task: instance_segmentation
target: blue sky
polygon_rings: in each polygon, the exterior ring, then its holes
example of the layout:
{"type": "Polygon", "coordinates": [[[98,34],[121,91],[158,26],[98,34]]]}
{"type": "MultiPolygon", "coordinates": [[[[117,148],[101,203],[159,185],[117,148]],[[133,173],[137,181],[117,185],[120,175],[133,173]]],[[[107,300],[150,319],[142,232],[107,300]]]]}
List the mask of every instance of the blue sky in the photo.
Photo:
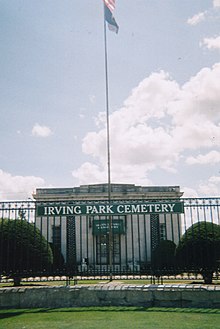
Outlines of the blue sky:
{"type": "MultiPolygon", "coordinates": [[[[135,0],[117,0],[114,15],[120,29],[118,35],[107,30],[111,151],[111,170],[112,182],[146,185],[179,185],[186,196],[220,196],[220,128],[219,124],[220,112],[220,0],[135,0]]],[[[1,44],[0,61],[0,149],[0,199],[24,199],[31,196],[36,187],[69,187],[83,184],[107,182],[104,47],[103,16],[103,1],[69,0],[43,0],[0,0],[0,40],[1,44]]]]}

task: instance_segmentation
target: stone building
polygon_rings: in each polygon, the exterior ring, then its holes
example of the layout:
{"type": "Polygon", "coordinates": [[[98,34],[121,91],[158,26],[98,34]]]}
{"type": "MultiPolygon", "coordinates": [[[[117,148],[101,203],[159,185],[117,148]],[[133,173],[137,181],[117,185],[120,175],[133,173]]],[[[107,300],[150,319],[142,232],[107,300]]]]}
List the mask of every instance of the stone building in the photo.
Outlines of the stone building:
{"type": "Polygon", "coordinates": [[[36,224],[48,241],[61,251],[66,263],[70,266],[76,266],[79,272],[91,270],[107,269],[109,265],[113,265],[115,271],[125,272],[127,270],[139,272],[141,267],[151,262],[152,253],[162,240],[170,240],[177,244],[181,236],[181,215],[183,211],[183,204],[181,200],[182,193],[179,186],[136,186],[132,184],[111,184],[110,201],[109,196],[108,184],[95,184],[69,188],[43,188],[37,189],[34,195],[36,202],[36,224]]]}

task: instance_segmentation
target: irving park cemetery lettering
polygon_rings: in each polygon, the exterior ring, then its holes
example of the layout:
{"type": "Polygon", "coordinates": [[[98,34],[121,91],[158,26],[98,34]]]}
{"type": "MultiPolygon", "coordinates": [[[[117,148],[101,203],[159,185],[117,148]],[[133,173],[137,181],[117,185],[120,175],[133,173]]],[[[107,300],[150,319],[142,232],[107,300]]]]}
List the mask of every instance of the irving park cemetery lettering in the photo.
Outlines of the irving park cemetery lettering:
{"type": "Polygon", "coordinates": [[[131,203],[105,204],[52,204],[54,203],[46,204],[37,204],[37,216],[60,216],[83,215],[104,215],[127,214],[148,214],[171,213],[184,213],[184,206],[183,202],[166,202],[164,203],[160,202],[150,203],[131,203]]]}

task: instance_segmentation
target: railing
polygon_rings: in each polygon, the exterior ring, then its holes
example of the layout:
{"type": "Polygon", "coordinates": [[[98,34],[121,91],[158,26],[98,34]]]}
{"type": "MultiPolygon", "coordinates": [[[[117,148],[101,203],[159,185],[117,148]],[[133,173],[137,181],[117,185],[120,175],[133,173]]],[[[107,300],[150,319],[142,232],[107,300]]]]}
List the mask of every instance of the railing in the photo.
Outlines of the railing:
{"type": "MultiPolygon", "coordinates": [[[[202,277],[206,282],[210,281],[210,276],[219,279],[220,259],[220,198],[196,198],[192,199],[180,199],[184,204],[184,213],[161,212],[157,213],[133,213],[127,214],[115,213],[111,216],[112,228],[109,224],[109,217],[105,214],[75,214],[62,212],[60,208],[54,213],[39,214],[36,210],[36,201],[0,202],[0,277],[12,278],[16,281],[21,278],[48,277],[61,277],[66,278],[73,277],[86,278],[109,277],[110,272],[115,277],[129,278],[133,277],[146,278],[173,277],[171,278],[202,277]]],[[[62,206],[68,205],[63,201],[62,206]]]]}

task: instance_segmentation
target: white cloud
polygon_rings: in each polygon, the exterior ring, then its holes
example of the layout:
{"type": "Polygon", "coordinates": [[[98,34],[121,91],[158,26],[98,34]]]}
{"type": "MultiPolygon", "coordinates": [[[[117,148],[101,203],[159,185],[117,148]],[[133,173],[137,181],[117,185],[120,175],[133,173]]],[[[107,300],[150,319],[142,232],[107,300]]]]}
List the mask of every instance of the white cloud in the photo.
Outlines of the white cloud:
{"type": "Polygon", "coordinates": [[[220,7],[220,0],[213,0],[213,7],[220,7]]]}
{"type": "MultiPolygon", "coordinates": [[[[220,113],[219,109],[220,99],[219,87],[220,83],[220,62],[211,68],[204,68],[181,87],[165,72],[154,73],[139,83],[137,87],[133,89],[130,95],[125,101],[122,107],[110,115],[111,173],[113,182],[151,183],[149,179],[150,172],[156,169],[172,172],[176,172],[178,164],[185,151],[193,156],[193,152],[198,149],[207,151],[210,147],[213,152],[213,136],[215,140],[215,147],[220,146],[220,113]]],[[[94,163],[83,165],[72,173],[81,182],[101,181],[106,181],[106,125],[102,114],[97,117],[97,131],[90,132],[84,137],[82,148],[84,153],[93,157],[94,163]]]]}
{"type": "Polygon", "coordinates": [[[190,25],[194,26],[205,20],[206,14],[206,12],[201,12],[197,14],[187,20],[187,23],[190,25]]]}
{"type": "Polygon", "coordinates": [[[220,51],[220,36],[213,38],[204,38],[202,43],[199,45],[204,46],[207,48],[211,50],[213,49],[216,50],[214,49],[219,49],[220,51]]]}
{"type": "Polygon", "coordinates": [[[218,176],[211,176],[208,180],[208,181],[200,183],[199,187],[199,191],[201,195],[207,196],[218,197],[220,194],[220,177],[218,176]]]}
{"type": "Polygon", "coordinates": [[[186,159],[186,163],[190,165],[195,165],[199,164],[202,165],[213,164],[220,163],[220,152],[216,151],[212,151],[204,155],[201,155],[201,154],[196,157],[195,156],[191,156],[186,159]]]}
{"type": "Polygon", "coordinates": [[[189,18],[188,17],[187,24],[188,24],[192,26],[195,26],[204,21],[208,19],[210,19],[209,20],[214,18],[216,14],[216,9],[217,11],[220,6],[220,0],[213,0],[213,7],[209,8],[203,12],[198,13],[189,18]]]}
{"type": "Polygon", "coordinates": [[[9,173],[5,172],[0,169],[0,184],[1,188],[0,193],[0,199],[3,200],[26,200],[30,197],[31,197],[36,187],[42,187],[46,184],[42,178],[33,176],[14,176],[9,173]]]}
{"type": "Polygon", "coordinates": [[[184,188],[180,188],[182,189],[180,190],[184,192],[183,197],[186,198],[197,198],[198,196],[198,194],[196,190],[188,187],[182,187],[184,188]]]}
{"type": "Polygon", "coordinates": [[[32,129],[32,136],[45,138],[48,137],[52,135],[52,132],[50,128],[46,126],[39,125],[37,122],[32,129]]]}
{"type": "Polygon", "coordinates": [[[220,64],[216,64],[211,68],[204,68],[195,76],[190,79],[181,89],[178,99],[170,103],[169,112],[173,117],[174,128],[173,129],[173,137],[175,138],[175,142],[183,149],[193,150],[194,149],[208,147],[213,147],[213,136],[216,140],[216,147],[220,145],[220,131],[219,126],[220,114],[219,110],[220,98],[219,88],[220,80],[220,64]]]}
{"type": "Polygon", "coordinates": [[[102,168],[97,165],[87,162],[85,162],[81,167],[76,170],[75,169],[72,173],[73,177],[77,178],[80,184],[89,184],[105,182],[107,181],[106,176],[106,171],[102,170],[104,169],[102,168]]]}
{"type": "MultiPolygon", "coordinates": [[[[113,183],[134,183],[142,185],[152,185],[151,180],[147,178],[145,173],[146,171],[145,166],[141,166],[137,165],[136,166],[128,165],[124,165],[123,168],[119,165],[115,164],[111,166],[111,173],[114,173],[114,178],[110,181],[113,183]]],[[[106,165],[102,166],[103,165],[98,165],[87,162],[77,169],[72,172],[73,177],[77,179],[79,184],[86,184],[103,183],[108,181],[106,165]]]]}

